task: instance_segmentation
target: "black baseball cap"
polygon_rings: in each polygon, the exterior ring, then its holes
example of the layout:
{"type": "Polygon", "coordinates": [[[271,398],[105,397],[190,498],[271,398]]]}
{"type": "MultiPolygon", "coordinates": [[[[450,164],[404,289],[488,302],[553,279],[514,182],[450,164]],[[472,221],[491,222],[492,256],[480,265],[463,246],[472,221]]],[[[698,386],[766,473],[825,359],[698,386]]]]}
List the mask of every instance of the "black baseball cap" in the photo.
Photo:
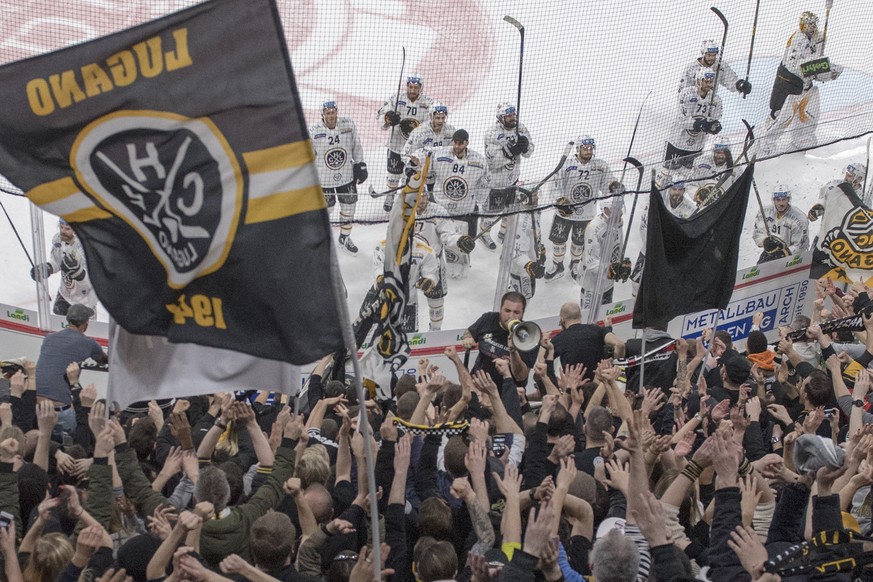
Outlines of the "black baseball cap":
{"type": "Polygon", "coordinates": [[[469,135],[467,131],[463,129],[457,129],[454,133],[452,137],[452,141],[456,142],[460,142],[469,141],[469,135]]]}

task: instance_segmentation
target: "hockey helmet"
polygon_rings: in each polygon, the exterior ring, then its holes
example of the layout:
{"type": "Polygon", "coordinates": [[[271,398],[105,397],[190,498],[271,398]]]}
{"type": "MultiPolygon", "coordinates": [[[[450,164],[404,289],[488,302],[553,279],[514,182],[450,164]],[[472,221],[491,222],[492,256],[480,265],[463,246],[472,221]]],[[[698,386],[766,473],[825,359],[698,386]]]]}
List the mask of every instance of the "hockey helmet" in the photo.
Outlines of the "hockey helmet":
{"type": "Polygon", "coordinates": [[[774,199],[786,198],[791,199],[791,192],[787,185],[783,184],[779,184],[773,192],[771,197],[774,199]]]}
{"type": "Polygon", "coordinates": [[[818,20],[817,15],[810,11],[804,11],[800,17],[799,26],[802,33],[809,34],[811,30],[813,34],[817,30],[818,20]]]}
{"type": "Polygon", "coordinates": [[[596,143],[594,138],[587,134],[579,137],[574,141],[578,149],[579,148],[584,147],[594,149],[596,148],[596,143]]]}
{"type": "Polygon", "coordinates": [[[713,145],[713,150],[730,150],[730,144],[724,143],[717,143],[713,145]]]}
{"type": "Polygon", "coordinates": [[[867,169],[865,164],[861,163],[854,163],[847,166],[845,171],[846,175],[852,174],[852,180],[849,181],[854,184],[859,185],[865,180],[866,176],[867,169]]]}
{"type": "Polygon", "coordinates": [[[423,76],[417,73],[413,73],[407,76],[407,84],[416,84],[423,87],[423,76]]]}
{"type": "Polygon", "coordinates": [[[433,120],[433,116],[438,113],[442,113],[448,116],[448,107],[443,103],[439,101],[434,101],[431,107],[431,111],[430,115],[433,120]]]}
{"type": "Polygon", "coordinates": [[[517,110],[515,106],[508,102],[502,102],[497,105],[496,113],[497,119],[502,122],[505,116],[516,114],[517,110]]]}
{"type": "Polygon", "coordinates": [[[700,81],[705,80],[712,81],[714,82],[716,74],[711,68],[705,67],[701,67],[697,72],[695,76],[695,81],[699,83],[700,81]]]}
{"type": "Polygon", "coordinates": [[[321,106],[321,118],[324,123],[325,119],[325,113],[331,111],[336,114],[338,112],[338,108],[337,101],[332,97],[328,97],[322,101],[321,106]]]}
{"type": "Polygon", "coordinates": [[[679,189],[684,190],[686,189],[686,185],[683,177],[679,175],[673,175],[670,179],[669,187],[672,189],[679,189]]]}
{"type": "Polygon", "coordinates": [[[704,55],[708,53],[719,53],[719,47],[711,38],[706,40],[702,41],[700,48],[701,55],[704,55]]]}

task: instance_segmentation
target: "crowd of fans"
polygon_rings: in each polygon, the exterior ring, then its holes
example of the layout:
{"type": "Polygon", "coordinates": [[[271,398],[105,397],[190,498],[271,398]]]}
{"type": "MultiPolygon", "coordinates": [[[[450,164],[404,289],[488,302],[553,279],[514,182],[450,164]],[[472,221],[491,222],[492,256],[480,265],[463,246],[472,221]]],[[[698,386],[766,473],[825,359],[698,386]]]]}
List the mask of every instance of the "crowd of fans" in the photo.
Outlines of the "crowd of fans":
{"type": "MultiPolygon", "coordinates": [[[[300,399],[265,392],[211,395],[148,403],[142,412],[116,410],[97,398],[94,386],[79,387],[76,363],[66,369],[76,421],[71,430],[58,424],[64,407],[38,395],[35,362],[5,367],[10,390],[0,407],[0,541],[5,579],[14,582],[93,580],[213,580],[375,582],[370,512],[378,512],[382,578],[397,581],[547,582],[681,580],[865,580],[863,535],[870,531],[873,472],[873,415],[867,412],[873,344],[873,317],[864,317],[865,332],[823,334],[820,323],[872,306],[863,284],[841,295],[832,285],[820,284],[812,318],[799,318],[772,347],[758,330],[740,347],[722,330],[695,340],[674,340],[662,331],[647,328],[647,346],[669,346],[644,367],[624,364],[639,354],[639,342],[581,322],[576,304],[561,307],[561,337],[543,339],[537,354],[516,358],[511,335],[489,339],[507,343],[510,355],[467,367],[453,347],[446,350],[460,382],[447,382],[442,371],[422,360],[418,377],[398,377],[391,401],[360,400],[328,356],[317,364],[300,399]],[[376,500],[367,495],[366,447],[375,458],[376,500]],[[793,343],[786,334],[805,328],[806,335],[793,343]]],[[[504,327],[502,312],[523,316],[524,297],[509,292],[494,320],[504,327]]],[[[467,335],[476,340],[482,324],[478,321],[467,335]]]]}

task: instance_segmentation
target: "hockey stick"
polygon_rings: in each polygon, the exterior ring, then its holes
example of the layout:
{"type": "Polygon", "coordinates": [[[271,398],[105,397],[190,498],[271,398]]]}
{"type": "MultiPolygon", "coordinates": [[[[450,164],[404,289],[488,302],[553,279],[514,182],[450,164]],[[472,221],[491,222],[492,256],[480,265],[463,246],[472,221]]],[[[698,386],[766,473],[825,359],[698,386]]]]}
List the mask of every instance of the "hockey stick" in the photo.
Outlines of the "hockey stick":
{"type": "MultiPolygon", "coordinates": [[[[634,195],[634,199],[629,218],[627,230],[624,239],[620,252],[621,261],[624,262],[626,249],[628,243],[636,207],[637,205],[640,188],[644,177],[644,166],[635,158],[631,157],[627,157],[624,161],[633,165],[639,171],[639,176],[634,195]]],[[[625,281],[628,279],[624,278],[621,280],[625,281]]],[[[613,267],[615,271],[615,265],[613,267]]]]}
{"type": "Polygon", "coordinates": [[[830,12],[833,5],[833,0],[826,0],[826,10],[825,23],[822,35],[821,48],[821,55],[824,56],[825,45],[827,38],[828,25],[830,12]]]}
{"type": "Polygon", "coordinates": [[[386,190],[382,192],[376,192],[372,185],[372,183],[369,187],[368,194],[373,198],[383,197],[393,193],[404,188],[406,185],[405,183],[396,187],[386,190]]]}
{"type": "MultiPolygon", "coordinates": [[[[405,47],[402,47],[402,59],[401,70],[396,93],[395,98],[395,102],[393,111],[396,115],[397,112],[399,99],[405,68],[406,52],[405,47]]],[[[394,130],[396,126],[392,126],[391,130],[391,134],[389,140],[389,145],[393,139],[394,130]]],[[[390,147],[389,150],[390,153],[390,147]]]]}
{"type": "MultiPolygon", "coordinates": [[[[760,0],[756,0],[756,5],[754,18],[748,59],[746,73],[744,81],[748,83],[755,39],[756,35],[756,30],[759,13],[760,4],[760,0]]],[[[746,93],[743,93],[743,99],[745,99],[747,95],[746,93]]]]}
{"type": "MultiPolygon", "coordinates": [[[[770,235],[769,229],[767,223],[766,213],[764,207],[754,176],[752,179],[752,185],[755,192],[756,197],[764,228],[768,238],[770,235]]],[[[754,163],[754,157],[753,160],[754,163]]]]}
{"type": "Polygon", "coordinates": [[[722,61],[724,57],[724,51],[728,28],[728,21],[721,11],[715,7],[711,7],[711,11],[713,11],[722,22],[723,26],[723,34],[722,41],[719,53],[712,92],[710,99],[710,104],[712,104],[718,88],[718,80],[722,61]]]}
{"type": "Polygon", "coordinates": [[[518,78],[516,109],[516,134],[518,131],[520,120],[520,104],[522,85],[523,59],[525,34],[524,26],[517,20],[510,16],[506,15],[503,20],[511,24],[519,31],[520,35],[519,65],[518,78]]]}
{"type": "MultiPolygon", "coordinates": [[[[520,186],[513,186],[514,189],[527,196],[529,201],[538,190],[544,186],[560,169],[564,164],[574,143],[572,140],[565,147],[560,160],[556,167],[532,189],[529,190],[520,186]]],[[[496,220],[482,230],[471,240],[476,241],[490,231],[494,225],[501,221],[496,220]]],[[[556,205],[556,208],[563,211],[572,208],[568,205],[556,205]]]]}

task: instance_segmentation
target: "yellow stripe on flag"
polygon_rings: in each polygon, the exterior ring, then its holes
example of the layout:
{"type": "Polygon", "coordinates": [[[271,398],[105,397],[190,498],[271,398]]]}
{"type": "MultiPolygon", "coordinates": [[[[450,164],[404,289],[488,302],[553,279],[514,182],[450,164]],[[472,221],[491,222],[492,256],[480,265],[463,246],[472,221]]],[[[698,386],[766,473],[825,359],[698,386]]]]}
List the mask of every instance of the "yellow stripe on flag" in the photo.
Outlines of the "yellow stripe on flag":
{"type": "Polygon", "coordinates": [[[275,171],[303,166],[314,161],[314,151],[310,141],[307,140],[265,149],[244,153],[243,158],[250,174],[254,174],[275,171]]]}
{"type": "Polygon", "coordinates": [[[314,153],[310,141],[302,141],[242,154],[249,174],[248,207],[244,224],[249,224],[280,219],[302,213],[327,208],[314,164],[314,153]]]}
{"type": "Polygon", "coordinates": [[[250,224],[280,219],[310,211],[322,209],[326,207],[323,194],[320,186],[312,186],[307,188],[295,191],[279,192],[269,195],[249,199],[248,207],[245,219],[245,224],[250,224]]]}
{"type": "Polygon", "coordinates": [[[45,211],[56,215],[71,223],[84,222],[92,220],[112,218],[111,214],[96,206],[91,199],[84,195],[76,185],[72,178],[68,177],[39,185],[25,193],[29,199],[45,211]]]}

